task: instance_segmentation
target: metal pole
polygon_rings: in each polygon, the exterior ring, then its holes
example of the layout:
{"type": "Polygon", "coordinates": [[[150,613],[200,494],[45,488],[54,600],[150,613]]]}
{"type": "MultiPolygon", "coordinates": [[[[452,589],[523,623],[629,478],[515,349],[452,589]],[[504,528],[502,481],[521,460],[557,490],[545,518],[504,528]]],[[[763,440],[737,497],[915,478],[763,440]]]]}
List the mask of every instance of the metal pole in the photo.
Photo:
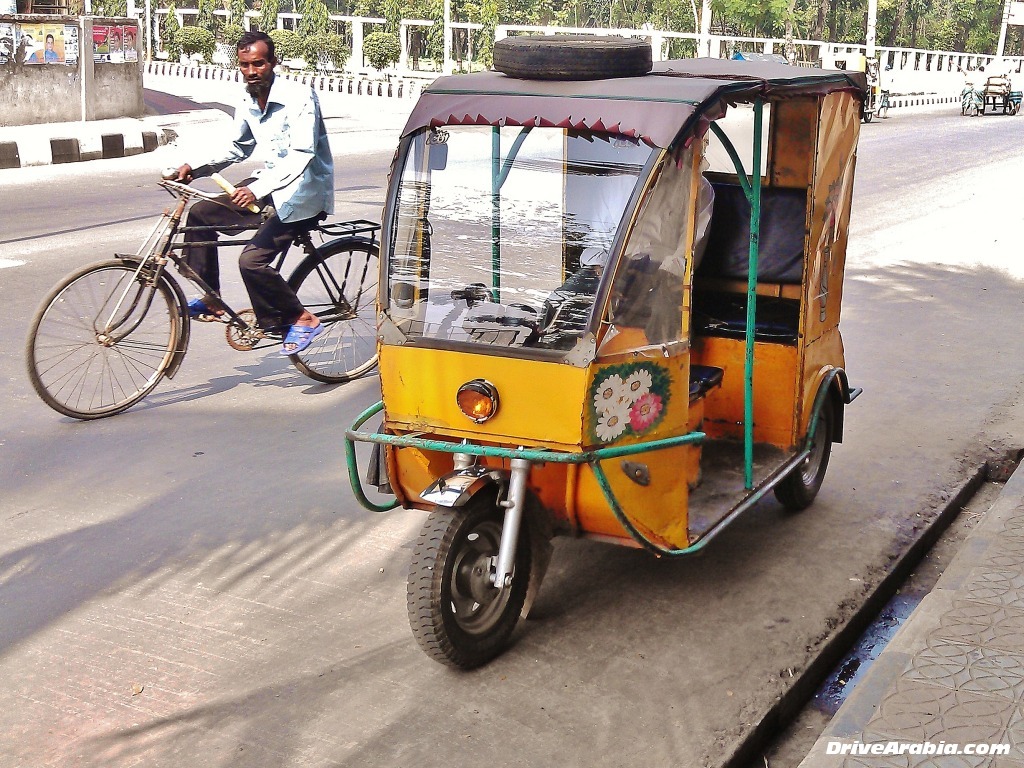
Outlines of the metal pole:
{"type": "Polygon", "coordinates": [[[996,55],[998,57],[1002,57],[1004,51],[1005,41],[1011,6],[1011,0],[1005,0],[996,55]]]}
{"type": "Polygon", "coordinates": [[[868,14],[866,34],[866,58],[871,59],[875,57],[876,36],[877,6],[877,0],[868,0],[868,14]]]}
{"type": "Polygon", "coordinates": [[[710,56],[710,33],[712,16],[711,5],[711,0],[703,0],[702,4],[700,28],[700,49],[699,54],[705,56],[710,56]]]}
{"type": "Polygon", "coordinates": [[[500,192],[501,164],[501,128],[495,125],[492,129],[492,222],[491,230],[492,245],[492,298],[495,303],[500,302],[500,265],[501,261],[500,250],[501,220],[500,192]]]}
{"type": "Polygon", "coordinates": [[[746,319],[744,401],[744,481],[746,490],[753,490],[753,429],[754,423],[753,392],[757,275],[759,251],[762,134],[763,102],[758,98],[754,103],[754,126],[752,166],[750,181],[750,197],[751,211],[746,319]]]}
{"type": "Polygon", "coordinates": [[[452,51],[453,45],[453,39],[451,23],[451,0],[444,0],[444,16],[443,43],[444,47],[443,62],[443,70],[444,74],[451,74],[454,70],[452,51]]]}

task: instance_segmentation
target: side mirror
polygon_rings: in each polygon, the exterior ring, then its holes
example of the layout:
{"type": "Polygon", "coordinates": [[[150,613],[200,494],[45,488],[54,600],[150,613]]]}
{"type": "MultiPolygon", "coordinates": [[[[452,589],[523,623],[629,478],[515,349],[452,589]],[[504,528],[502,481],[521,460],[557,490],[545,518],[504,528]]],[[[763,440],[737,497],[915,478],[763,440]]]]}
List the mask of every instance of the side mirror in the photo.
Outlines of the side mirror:
{"type": "Polygon", "coordinates": [[[446,168],[448,151],[447,144],[439,143],[429,145],[429,151],[428,166],[431,171],[442,171],[446,168]]]}

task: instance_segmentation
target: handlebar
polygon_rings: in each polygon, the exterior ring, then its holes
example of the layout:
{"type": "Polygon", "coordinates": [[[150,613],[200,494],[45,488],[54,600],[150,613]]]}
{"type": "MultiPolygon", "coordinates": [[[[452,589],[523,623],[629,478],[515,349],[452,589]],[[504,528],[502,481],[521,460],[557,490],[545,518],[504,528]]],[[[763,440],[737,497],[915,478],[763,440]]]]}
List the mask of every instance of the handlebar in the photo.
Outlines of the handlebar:
{"type": "MultiPolygon", "coordinates": [[[[192,197],[200,197],[207,200],[219,199],[220,194],[208,193],[188,185],[176,179],[177,169],[166,169],[162,175],[162,179],[158,183],[170,192],[183,196],[192,197]]],[[[210,174],[210,179],[216,183],[229,197],[234,195],[237,188],[217,172],[210,174]]],[[[253,213],[260,213],[261,210],[257,204],[253,203],[248,206],[248,210],[253,213]]]]}
{"type": "Polygon", "coordinates": [[[162,179],[157,183],[162,187],[166,189],[171,193],[178,196],[187,198],[198,197],[208,200],[213,200],[221,197],[223,193],[212,193],[201,190],[184,183],[170,179],[162,179]]]}

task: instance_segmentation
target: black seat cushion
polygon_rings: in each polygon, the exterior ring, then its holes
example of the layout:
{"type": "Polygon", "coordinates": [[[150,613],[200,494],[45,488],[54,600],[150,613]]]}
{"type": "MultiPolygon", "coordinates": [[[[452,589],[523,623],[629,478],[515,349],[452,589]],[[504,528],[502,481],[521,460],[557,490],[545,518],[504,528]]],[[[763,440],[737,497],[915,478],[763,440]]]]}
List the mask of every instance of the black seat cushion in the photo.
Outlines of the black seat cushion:
{"type": "MultiPolygon", "coordinates": [[[[746,336],[746,295],[716,292],[701,292],[694,296],[693,329],[694,335],[717,336],[742,339],[746,336]]],[[[795,300],[758,296],[755,305],[755,340],[786,344],[796,344],[799,328],[799,302],[795,300]]]]}
{"type": "MultiPolygon", "coordinates": [[[[802,279],[807,197],[805,190],[765,187],[761,191],[761,223],[759,239],[758,280],[763,282],[786,283],[800,283],[802,279]]],[[[714,183],[715,197],[706,251],[697,274],[732,279],[747,279],[750,239],[750,205],[739,185],[714,183]]]]}
{"type": "Polygon", "coordinates": [[[690,368],[689,395],[691,400],[702,396],[712,389],[720,385],[722,381],[724,372],[723,369],[709,366],[697,365],[692,365],[690,368]]]}

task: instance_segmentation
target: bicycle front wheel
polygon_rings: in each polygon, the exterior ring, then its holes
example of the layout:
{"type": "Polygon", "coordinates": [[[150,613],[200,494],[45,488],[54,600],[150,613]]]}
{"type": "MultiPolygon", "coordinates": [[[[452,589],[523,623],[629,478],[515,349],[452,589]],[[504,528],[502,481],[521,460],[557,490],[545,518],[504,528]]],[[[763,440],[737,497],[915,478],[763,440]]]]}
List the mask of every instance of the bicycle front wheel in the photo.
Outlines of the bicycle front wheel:
{"type": "Polygon", "coordinates": [[[48,295],[32,320],[26,346],[28,373],[35,391],[47,405],[62,414],[80,419],[95,419],[122,412],[146,396],[159,383],[177,348],[181,329],[178,301],[170,285],[161,277],[154,287],[146,277],[137,275],[137,263],[112,260],[86,266],[64,279],[48,295]]]}
{"type": "Polygon", "coordinates": [[[324,383],[340,383],[355,379],[371,370],[377,363],[375,310],[379,268],[379,250],[376,242],[365,238],[348,238],[327,243],[300,264],[289,281],[303,306],[319,318],[326,328],[305,351],[290,357],[294,365],[307,376],[324,383]]]}

